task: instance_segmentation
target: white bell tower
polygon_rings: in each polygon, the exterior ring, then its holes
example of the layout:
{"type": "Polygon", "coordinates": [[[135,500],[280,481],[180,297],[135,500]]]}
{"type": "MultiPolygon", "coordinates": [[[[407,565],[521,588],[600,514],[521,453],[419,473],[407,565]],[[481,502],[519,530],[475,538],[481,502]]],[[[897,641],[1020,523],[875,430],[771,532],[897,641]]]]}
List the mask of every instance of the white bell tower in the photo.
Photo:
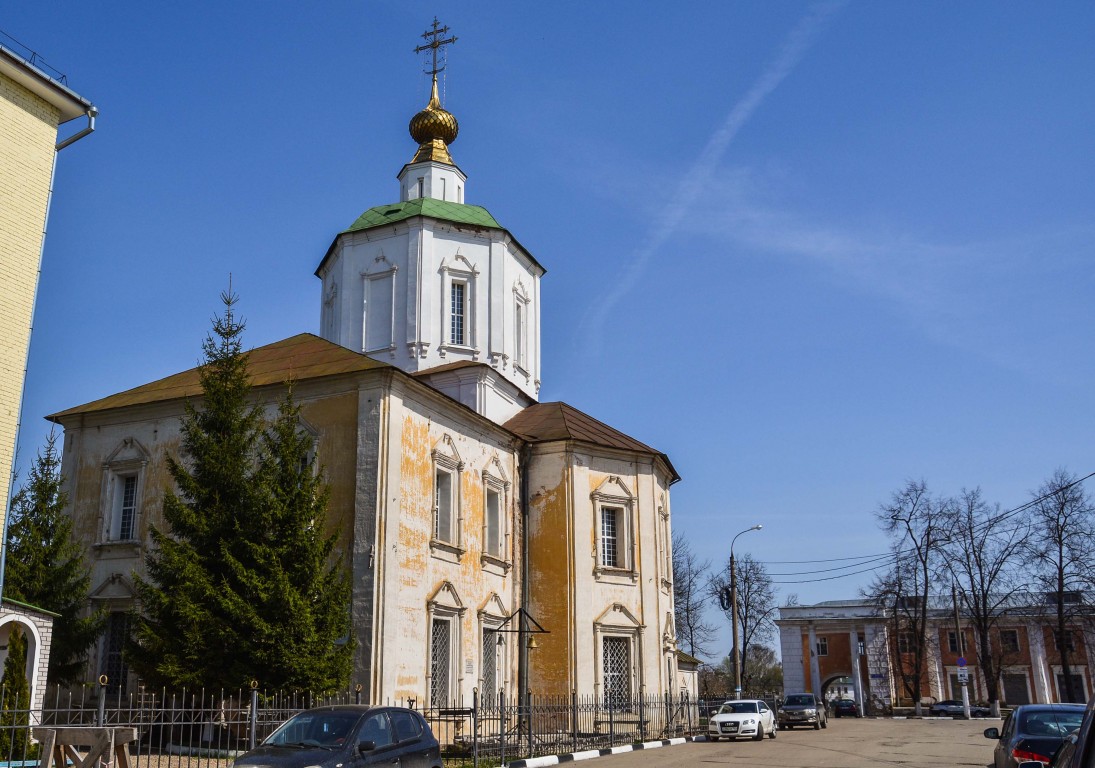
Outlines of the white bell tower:
{"type": "Polygon", "coordinates": [[[321,335],[327,339],[403,369],[500,424],[537,400],[540,387],[540,279],[546,271],[527,250],[482,207],[465,204],[466,175],[456,166],[448,149],[458,135],[457,119],[440,105],[437,84],[437,51],[457,38],[442,39],[448,28],[434,24],[430,43],[415,50],[433,50],[432,88],[428,105],[410,120],[409,130],[419,149],[399,174],[400,202],[370,208],[335,239],[315,273],[322,281],[321,335]]]}

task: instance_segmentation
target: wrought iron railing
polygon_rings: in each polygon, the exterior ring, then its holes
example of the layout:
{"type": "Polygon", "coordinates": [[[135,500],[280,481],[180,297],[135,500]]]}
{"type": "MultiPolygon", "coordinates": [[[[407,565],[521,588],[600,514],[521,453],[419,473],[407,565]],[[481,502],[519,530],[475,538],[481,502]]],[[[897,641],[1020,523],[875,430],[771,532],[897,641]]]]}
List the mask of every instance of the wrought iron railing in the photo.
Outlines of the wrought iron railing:
{"type": "MultiPolygon", "coordinates": [[[[281,723],[299,711],[332,704],[367,704],[360,691],[321,696],[298,692],[180,690],[176,692],[142,688],[129,694],[96,687],[47,690],[40,710],[0,709],[0,763],[14,768],[37,765],[40,757],[28,729],[72,726],[135,727],[138,738],[129,745],[131,768],[223,768],[238,754],[261,742],[281,723]]],[[[645,696],[621,700],[617,697],[527,695],[523,702],[506,690],[481,695],[477,690],[469,700],[455,700],[424,707],[418,700],[380,702],[385,705],[408,706],[422,712],[440,743],[445,766],[499,766],[520,758],[574,752],[693,735],[704,731],[710,705],[683,695],[645,696]]]]}

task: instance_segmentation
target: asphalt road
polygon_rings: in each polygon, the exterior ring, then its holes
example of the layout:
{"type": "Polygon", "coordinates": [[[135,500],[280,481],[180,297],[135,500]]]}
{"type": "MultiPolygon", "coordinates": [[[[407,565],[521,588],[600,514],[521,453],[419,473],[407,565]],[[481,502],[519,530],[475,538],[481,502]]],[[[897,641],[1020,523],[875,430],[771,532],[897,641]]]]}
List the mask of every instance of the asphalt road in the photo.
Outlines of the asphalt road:
{"type": "Polygon", "coordinates": [[[983,737],[983,729],[1001,724],[1000,719],[952,720],[907,720],[832,718],[827,729],[780,731],[776,739],[757,742],[749,740],[690,743],[651,750],[636,751],[597,759],[588,768],[646,768],[660,766],[685,768],[699,764],[722,764],[746,766],[770,766],[774,768],[867,768],[877,766],[923,766],[927,768],[976,766],[982,768],[991,764],[994,742],[983,737]]]}

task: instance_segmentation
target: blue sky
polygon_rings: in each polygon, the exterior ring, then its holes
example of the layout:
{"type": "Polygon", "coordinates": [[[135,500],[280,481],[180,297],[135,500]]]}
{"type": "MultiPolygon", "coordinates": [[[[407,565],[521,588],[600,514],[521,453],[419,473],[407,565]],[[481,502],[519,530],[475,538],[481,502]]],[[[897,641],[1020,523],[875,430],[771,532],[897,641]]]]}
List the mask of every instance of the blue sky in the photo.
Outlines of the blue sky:
{"type": "MultiPolygon", "coordinates": [[[[673,488],[674,525],[703,557],[724,563],[731,535],[759,521],[766,527],[737,543],[777,572],[805,569],[779,563],[884,552],[871,512],[907,479],[925,479],[938,494],[976,486],[1007,509],[1022,502],[1058,466],[1083,475],[1094,470],[1095,235],[1095,6],[1090,3],[683,3],[645,7],[630,3],[41,3],[5,6],[0,29],[34,49],[102,112],[96,133],[61,152],[38,299],[21,438],[23,467],[49,431],[42,416],[191,367],[231,272],[253,346],[318,328],[319,284],[312,274],[333,237],[366,208],[398,199],[395,175],[414,152],[406,121],[426,102],[429,82],[412,50],[435,13],[456,33],[443,94],[462,129],[451,151],[468,178],[467,201],[487,207],[549,269],[543,283],[543,399],[569,403],[669,454],[684,481],[673,488]]],[[[862,577],[781,587],[806,602],[857,596],[862,577]]]]}

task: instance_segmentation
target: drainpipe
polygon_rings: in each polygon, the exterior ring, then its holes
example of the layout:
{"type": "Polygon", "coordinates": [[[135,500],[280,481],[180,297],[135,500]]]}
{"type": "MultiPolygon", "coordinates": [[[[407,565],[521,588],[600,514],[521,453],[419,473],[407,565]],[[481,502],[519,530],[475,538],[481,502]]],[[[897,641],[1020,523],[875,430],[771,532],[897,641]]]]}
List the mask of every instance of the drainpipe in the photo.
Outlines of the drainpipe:
{"type": "MultiPolygon", "coordinates": [[[[529,471],[531,453],[531,444],[525,443],[521,450],[521,481],[520,502],[522,526],[521,537],[521,578],[518,644],[519,663],[518,676],[518,701],[519,711],[523,711],[528,702],[529,684],[529,657],[527,623],[529,604],[529,471]]],[[[531,712],[525,712],[524,716],[526,725],[531,729],[531,712]]]]}
{"type": "Polygon", "coordinates": [[[55,145],[55,149],[59,152],[68,146],[78,141],[91,133],[95,130],[95,119],[98,113],[97,109],[93,106],[89,106],[85,114],[88,120],[87,126],[81,131],[55,145]]]}
{"type": "MultiPolygon", "coordinates": [[[[16,469],[19,447],[19,432],[21,428],[22,409],[25,398],[25,386],[30,347],[28,334],[28,346],[23,372],[19,406],[17,413],[16,436],[12,454],[12,462],[9,480],[8,498],[3,500],[4,517],[0,542],[0,604],[3,599],[5,581],[8,529],[12,509],[11,502],[17,477],[16,469]]],[[[57,156],[58,152],[93,132],[95,128],[95,119],[98,113],[97,108],[89,104],[85,114],[89,122],[83,130],[63,141],[55,144],[55,153],[52,164],[50,181],[47,196],[47,202],[43,226],[37,274],[35,280],[35,293],[32,301],[31,316],[32,326],[37,300],[37,288],[39,281],[54,187],[57,156]]]]}

